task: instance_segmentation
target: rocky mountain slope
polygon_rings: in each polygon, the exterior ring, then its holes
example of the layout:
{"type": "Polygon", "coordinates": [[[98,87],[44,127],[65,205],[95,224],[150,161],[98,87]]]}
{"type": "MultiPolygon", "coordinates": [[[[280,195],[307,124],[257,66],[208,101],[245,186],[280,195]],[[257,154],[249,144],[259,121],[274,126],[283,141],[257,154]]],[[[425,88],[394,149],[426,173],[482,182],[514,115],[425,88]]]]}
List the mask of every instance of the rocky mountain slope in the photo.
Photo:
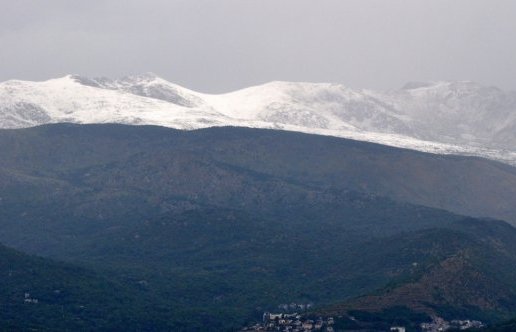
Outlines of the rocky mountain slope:
{"type": "Polygon", "coordinates": [[[403,89],[384,92],[351,89],[337,84],[274,82],[225,94],[213,95],[195,92],[166,81],[152,74],[144,74],[115,80],[104,78],[88,78],[72,75],[42,82],[8,81],[0,84],[0,128],[19,128],[59,122],[90,123],[117,123],[137,125],[157,125],[187,130],[217,126],[236,126],[278,129],[349,138],[436,153],[476,155],[512,163],[516,161],[516,93],[503,91],[494,87],[487,87],[471,82],[409,83],[403,89]]]}

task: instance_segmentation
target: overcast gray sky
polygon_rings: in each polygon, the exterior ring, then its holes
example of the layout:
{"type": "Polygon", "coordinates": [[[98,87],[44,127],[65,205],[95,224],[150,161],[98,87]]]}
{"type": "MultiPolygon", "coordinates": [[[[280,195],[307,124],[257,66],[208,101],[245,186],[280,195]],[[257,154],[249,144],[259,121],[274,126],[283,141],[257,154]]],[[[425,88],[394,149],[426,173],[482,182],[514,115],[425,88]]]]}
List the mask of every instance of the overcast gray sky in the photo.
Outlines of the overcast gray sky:
{"type": "Polygon", "coordinates": [[[516,1],[508,0],[279,0],[0,0],[0,81],[15,78],[20,79],[41,80],[73,73],[82,75],[115,77],[151,71],[171,81],[199,91],[222,92],[274,80],[280,80],[342,83],[350,87],[384,89],[396,88],[408,81],[449,80],[472,80],[516,91],[516,1]]]}

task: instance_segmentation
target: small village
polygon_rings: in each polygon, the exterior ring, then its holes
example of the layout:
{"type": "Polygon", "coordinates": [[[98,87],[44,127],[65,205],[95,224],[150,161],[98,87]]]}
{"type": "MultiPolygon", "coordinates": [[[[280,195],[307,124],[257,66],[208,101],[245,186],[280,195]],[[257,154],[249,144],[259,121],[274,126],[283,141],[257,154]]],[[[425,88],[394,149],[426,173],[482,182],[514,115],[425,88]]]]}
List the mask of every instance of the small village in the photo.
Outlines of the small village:
{"type": "Polygon", "coordinates": [[[447,321],[439,317],[434,317],[431,323],[421,323],[421,331],[426,332],[438,332],[452,330],[464,330],[481,328],[485,326],[481,321],[475,320],[455,320],[447,321]]]}
{"type": "MultiPolygon", "coordinates": [[[[335,319],[332,317],[310,317],[297,313],[278,313],[276,314],[267,312],[263,314],[263,322],[251,326],[245,327],[240,331],[270,331],[293,332],[308,332],[312,331],[329,332],[338,331],[335,327],[335,319]]],[[[422,323],[419,328],[423,332],[439,332],[453,330],[465,330],[481,328],[485,326],[481,321],[475,320],[454,320],[448,321],[438,317],[434,317],[432,322],[422,323]]],[[[391,332],[406,332],[406,328],[402,326],[392,326],[390,329],[391,332]]]]}
{"type": "Polygon", "coordinates": [[[294,332],[316,331],[327,332],[334,332],[334,321],[333,317],[324,318],[320,317],[316,319],[311,319],[297,313],[288,314],[284,313],[275,314],[266,312],[263,316],[263,323],[258,323],[252,326],[243,328],[241,331],[271,331],[294,332]]]}

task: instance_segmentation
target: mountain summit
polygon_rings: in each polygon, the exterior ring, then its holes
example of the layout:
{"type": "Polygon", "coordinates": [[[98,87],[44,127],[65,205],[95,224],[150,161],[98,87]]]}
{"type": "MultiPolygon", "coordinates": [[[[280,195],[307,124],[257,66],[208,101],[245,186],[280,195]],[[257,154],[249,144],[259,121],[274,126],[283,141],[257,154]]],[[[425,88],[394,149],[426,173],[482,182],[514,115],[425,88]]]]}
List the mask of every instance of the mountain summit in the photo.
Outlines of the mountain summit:
{"type": "Polygon", "coordinates": [[[342,137],[435,153],[469,154],[516,164],[516,92],[507,92],[468,81],[444,82],[412,82],[397,90],[383,92],[348,88],[340,84],[288,82],[273,82],[228,93],[215,95],[196,92],[166,81],[151,72],[117,79],[84,77],[73,75],[41,82],[20,81],[14,80],[0,83],[0,128],[20,128],[60,122],[85,123],[117,123],[137,125],[156,125],[187,130],[217,126],[235,126],[279,129],[342,137]]]}

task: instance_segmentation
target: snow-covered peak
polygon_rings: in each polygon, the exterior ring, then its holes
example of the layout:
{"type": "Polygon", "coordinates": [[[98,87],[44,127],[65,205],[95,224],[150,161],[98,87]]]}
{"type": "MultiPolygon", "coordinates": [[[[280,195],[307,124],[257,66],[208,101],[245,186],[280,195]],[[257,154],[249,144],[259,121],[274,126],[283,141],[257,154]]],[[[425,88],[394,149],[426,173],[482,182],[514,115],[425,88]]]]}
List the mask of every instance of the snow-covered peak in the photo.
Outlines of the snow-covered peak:
{"type": "Polygon", "coordinates": [[[223,94],[205,94],[189,90],[150,73],[117,78],[90,78],[77,75],[71,75],[41,82],[11,81],[0,83],[0,128],[17,128],[55,122],[149,124],[185,129],[191,129],[227,125],[264,128],[273,128],[344,137],[439,153],[468,153],[516,161],[516,93],[505,92],[497,88],[483,86],[470,81],[409,83],[399,90],[383,92],[349,88],[339,84],[276,81],[223,94]],[[502,149],[506,152],[493,151],[502,149]]]}
{"type": "Polygon", "coordinates": [[[159,77],[153,73],[149,72],[143,74],[128,76],[117,79],[111,79],[103,77],[97,78],[90,78],[73,75],[69,77],[76,82],[83,85],[99,88],[119,91],[156,99],[162,100],[173,103],[177,105],[188,107],[195,107],[200,106],[204,103],[197,93],[167,81],[159,77]]]}
{"type": "Polygon", "coordinates": [[[416,82],[408,83],[403,87],[402,91],[407,92],[411,94],[418,95],[447,96],[452,95],[457,97],[472,96],[480,95],[480,97],[486,94],[503,94],[503,91],[495,87],[484,86],[472,81],[438,81],[434,82],[426,82],[428,83],[416,82]]]}
{"type": "Polygon", "coordinates": [[[448,143],[463,144],[496,148],[512,148],[516,146],[516,133],[505,135],[502,140],[497,133],[512,130],[515,124],[516,100],[516,93],[506,92],[494,87],[485,86],[469,81],[441,81],[428,83],[410,84],[401,90],[377,94],[377,98],[382,100],[393,108],[402,111],[411,121],[415,136],[427,140],[435,140],[448,143]]]}

